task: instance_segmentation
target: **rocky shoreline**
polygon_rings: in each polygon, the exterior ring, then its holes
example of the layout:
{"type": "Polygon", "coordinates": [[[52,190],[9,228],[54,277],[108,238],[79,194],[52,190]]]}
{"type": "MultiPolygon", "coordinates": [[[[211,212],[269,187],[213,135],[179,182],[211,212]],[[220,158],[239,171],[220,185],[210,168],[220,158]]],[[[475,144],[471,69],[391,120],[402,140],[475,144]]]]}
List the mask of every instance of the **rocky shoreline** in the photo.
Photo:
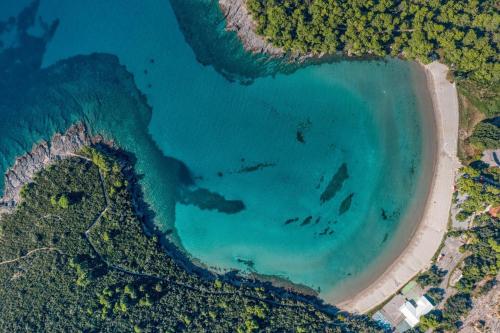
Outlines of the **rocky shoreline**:
{"type": "Polygon", "coordinates": [[[56,133],[49,142],[44,141],[34,146],[32,150],[24,155],[17,158],[13,166],[6,171],[4,178],[4,188],[3,197],[0,198],[0,209],[10,209],[15,207],[21,198],[21,190],[24,185],[32,181],[33,175],[55,161],[70,157],[86,146],[103,142],[103,138],[100,136],[93,137],[89,135],[87,129],[83,123],[77,123],[69,128],[64,134],[56,133]]]}
{"type": "Polygon", "coordinates": [[[263,37],[256,33],[256,24],[253,20],[246,6],[245,0],[219,0],[219,5],[226,19],[226,29],[229,31],[235,31],[240,39],[245,49],[245,50],[256,53],[261,53],[276,57],[280,57],[285,55],[285,51],[282,49],[274,46],[263,37]]]}

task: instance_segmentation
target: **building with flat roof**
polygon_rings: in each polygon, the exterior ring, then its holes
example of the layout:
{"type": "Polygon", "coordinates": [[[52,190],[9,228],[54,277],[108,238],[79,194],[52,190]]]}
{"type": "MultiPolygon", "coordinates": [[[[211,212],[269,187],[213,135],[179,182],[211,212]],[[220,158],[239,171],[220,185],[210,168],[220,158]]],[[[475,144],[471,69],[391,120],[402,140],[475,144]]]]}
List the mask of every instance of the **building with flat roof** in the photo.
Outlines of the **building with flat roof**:
{"type": "Polygon", "coordinates": [[[419,323],[420,317],[430,312],[434,307],[431,302],[427,298],[425,295],[420,297],[417,301],[411,300],[408,301],[399,308],[400,312],[405,316],[405,320],[410,327],[414,327],[419,323]]]}

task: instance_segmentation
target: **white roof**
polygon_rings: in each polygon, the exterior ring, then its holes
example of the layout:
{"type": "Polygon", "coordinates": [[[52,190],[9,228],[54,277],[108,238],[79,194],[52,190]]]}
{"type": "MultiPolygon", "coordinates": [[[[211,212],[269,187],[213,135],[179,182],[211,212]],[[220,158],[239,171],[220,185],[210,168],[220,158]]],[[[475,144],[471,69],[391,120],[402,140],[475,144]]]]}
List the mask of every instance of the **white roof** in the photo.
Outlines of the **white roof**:
{"type": "Polygon", "coordinates": [[[405,317],[405,321],[412,327],[416,326],[419,322],[420,317],[430,312],[434,307],[428,299],[424,296],[421,296],[416,302],[412,301],[408,301],[400,307],[400,311],[405,317]]]}

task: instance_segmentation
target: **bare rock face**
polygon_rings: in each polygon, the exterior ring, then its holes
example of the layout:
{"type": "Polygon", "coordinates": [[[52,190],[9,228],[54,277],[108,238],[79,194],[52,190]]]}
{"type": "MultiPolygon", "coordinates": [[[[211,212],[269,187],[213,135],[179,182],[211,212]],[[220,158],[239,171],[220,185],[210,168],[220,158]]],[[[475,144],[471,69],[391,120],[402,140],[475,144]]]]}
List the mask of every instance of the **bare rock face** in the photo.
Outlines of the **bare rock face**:
{"type": "Polygon", "coordinates": [[[227,25],[226,29],[230,31],[236,31],[246,50],[257,53],[263,53],[268,55],[277,57],[285,55],[285,52],[280,48],[275,47],[263,37],[256,33],[256,24],[251,17],[250,13],[246,7],[245,0],[219,0],[219,5],[226,18],[227,25]]]}
{"type": "Polygon", "coordinates": [[[65,134],[56,133],[50,142],[43,141],[35,146],[32,151],[16,159],[13,167],[7,170],[5,177],[4,195],[0,200],[0,208],[9,208],[14,207],[20,198],[20,191],[23,186],[31,181],[33,176],[49,164],[55,161],[71,156],[76,153],[84,147],[96,142],[101,138],[91,138],[88,134],[85,124],[79,123],[70,127],[65,134]]]}

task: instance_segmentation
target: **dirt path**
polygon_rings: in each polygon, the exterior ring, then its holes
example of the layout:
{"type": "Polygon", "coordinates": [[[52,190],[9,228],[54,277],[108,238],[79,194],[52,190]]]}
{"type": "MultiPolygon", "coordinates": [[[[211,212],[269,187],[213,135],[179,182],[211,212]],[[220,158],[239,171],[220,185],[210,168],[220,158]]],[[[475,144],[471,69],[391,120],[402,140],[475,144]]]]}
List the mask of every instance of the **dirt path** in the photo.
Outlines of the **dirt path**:
{"type": "Polygon", "coordinates": [[[3,265],[13,263],[26,258],[30,256],[35,253],[43,251],[55,251],[61,254],[62,254],[62,252],[56,248],[50,247],[42,247],[44,248],[39,248],[31,250],[25,255],[21,256],[17,258],[0,262],[0,266],[3,265]]]}

